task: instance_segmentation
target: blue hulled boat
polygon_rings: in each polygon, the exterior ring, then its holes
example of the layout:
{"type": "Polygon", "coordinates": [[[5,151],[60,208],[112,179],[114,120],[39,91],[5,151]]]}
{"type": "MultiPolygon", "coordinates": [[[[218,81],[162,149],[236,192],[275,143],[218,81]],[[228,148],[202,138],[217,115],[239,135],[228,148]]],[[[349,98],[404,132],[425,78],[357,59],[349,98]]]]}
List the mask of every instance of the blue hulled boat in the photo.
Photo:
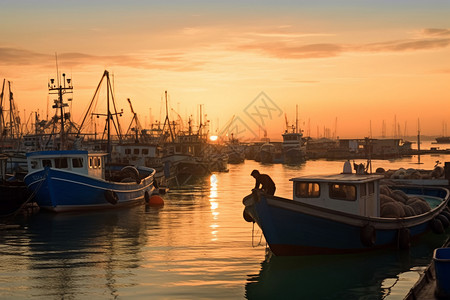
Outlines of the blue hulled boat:
{"type": "Polygon", "coordinates": [[[155,170],[147,167],[136,167],[129,166],[125,167],[118,172],[106,171],[104,161],[106,153],[91,153],[81,150],[61,150],[59,151],[40,151],[27,153],[28,173],[24,180],[30,190],[35,193],[35,201],[41,208],[57,212],[79,210],[102,209],[132,205],[142,203],[144,199],[148,200],[154,190],[153,181],[155,170]]]}
{"type": "Polygon", "coordinates": [[[243,199],[245,220],[255,222],[259,225],[272,252],[278,256],[292,255],[335,254],[361,252],[384,247],[408,248],[413,238],[431,229],[440,234],[449,223],[450,214],[447,207],[449,192],[446,188],[436,187],[389,187],[379,184],[382,176],[373,174],[353,174],[350,167],[350,172],[333,175],[306,176],[293,178],[293,198],[289,199],[268,195],[260,190],[255,190],[243,199]]]}

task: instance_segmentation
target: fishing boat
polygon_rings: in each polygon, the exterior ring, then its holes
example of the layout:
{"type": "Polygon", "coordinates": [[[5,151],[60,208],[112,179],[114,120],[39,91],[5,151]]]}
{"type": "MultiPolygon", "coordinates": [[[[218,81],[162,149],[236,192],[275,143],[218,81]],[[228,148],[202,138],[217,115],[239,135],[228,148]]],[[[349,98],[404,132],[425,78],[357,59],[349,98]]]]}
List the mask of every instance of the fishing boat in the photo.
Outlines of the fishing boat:
{"type": "Polygon", "coordinates": [[[105,209],[140,204],[144,199],[148,201],[154,190],[153,179],[156,170],[150,168],[126,166],[116,173],[106,172],[105,167],[105,161],[106,153],[91,153],[85,150],[60,150],[58,151],[40,151],[27,153],[28,173],[24,179],[27,186],[35,195],[35,200],[40,208],[57,212],[99,209],[105,209]]]}
{"type": "Polygon", "coordinates": [[[282,147],[280,143],[274,143],[266,142],[261,146],[259,154],[260,156],[260,161],[263,163],[283,163],[283,156],[282,147]]]}
{"type": "Polygon", "coordinates": [[[449,190],[441,187],[419,187],[409,186],[404,188],[397,186],[391,188],[379,184],[382,176],[361,171],[354,173],[348,164],[343,173],[330,175],[303,176],[290,179],[293,184],[293,198],[291,199],[268,195],[257,189],[243,199],[245,220],[255,222],[259,225],[272,252],[277,256],[356,253],[379,248],[389,247],[408,248],[415,237],[431,229],[440,234],[448,224],[450,215],[446,206],[449,200],[449,190]]]}
{"type": "Polygon", "coordinates": [[[8,156],[0,154],[0,217],[8,216],[15,213],[21,209],[21,208],[26,202],[31,200],[31,194],[27,188],[24,182],[20,176],[8,175],[6,172],[7,168],[6,167],[8,159],[8,156]]]}
{"type": "Polygon", "coordinates": [[[289,128],[288,120],[287,119],[287,115],[285,115],[286,121],[286,131],[282,135],[283,140],[282,145],[283,163],[290,164],[296,164],[301,163],[306,161],[306,147],[302,132],[299,128],[298,123],[298,105],[296,105],[296,123],[289,128]]]}
{"type": "Polygon", "coordinates": [[[282,135],[283,139],[282,148],[284,163],[291,164],[296,164],[301,163],[306,161],[306,147],[302,137],[304,136],[301,132],[297,132],[293,130],[292,132],[286,132],[282,135]]]}
{"type": "MultiPolygon", "coordinates": [[[[144,199],[148,201],[154,190],[154,180],[155,170],[147,167],[125,166],[115,173],[112,169],[106,170],[106,160],[110,161],[113,138],[111,134],[111,123],[112,121],[120,140],[120,129],[118,117],[122,112],[117,112],[108,71],[105,70],[95,93],[81,124],[78,128],[77,138],[83,136],[82,130],[89,115],[106,116],[105,129],[107,136],[106,153],[101,153],[90,150],[69,150],[67,130],[64,129],[68,114],[63,109],[69,105],[63,101],[63,95],[72,91],[71,81],[62,73],[62,80],[57,81],[50,79],[49,92],[58,95],[53,107],[59,111],[57,118],[60,122],[58,150],[49,150],[29,152],[26,155],[27,159],[28,173],[24,179],[27,186],[35,195],[35,200],[39,207],[56,212],[79,210],[104,209],[140,204],[144,199]],[[96,113],[92,112],[94,101],[104,80],[106,80],[107,90],[106,113],[96,113]]],[[[76,148],[74,144],[71,148],[76,148]]]]}

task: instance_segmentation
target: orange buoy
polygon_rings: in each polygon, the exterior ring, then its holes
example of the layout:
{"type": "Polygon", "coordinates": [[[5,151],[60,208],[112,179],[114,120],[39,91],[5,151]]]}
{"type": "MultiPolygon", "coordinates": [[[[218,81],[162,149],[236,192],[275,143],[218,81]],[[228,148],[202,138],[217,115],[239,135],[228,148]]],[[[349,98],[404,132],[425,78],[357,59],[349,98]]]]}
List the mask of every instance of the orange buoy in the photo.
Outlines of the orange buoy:
{"type": "Polygon", "coordinates": [[[153,206],[162,206],[164,205],[164,201],[161,196],[154,194],[156,195],[152,195],[148,201],[148,205],[153,206]]]}

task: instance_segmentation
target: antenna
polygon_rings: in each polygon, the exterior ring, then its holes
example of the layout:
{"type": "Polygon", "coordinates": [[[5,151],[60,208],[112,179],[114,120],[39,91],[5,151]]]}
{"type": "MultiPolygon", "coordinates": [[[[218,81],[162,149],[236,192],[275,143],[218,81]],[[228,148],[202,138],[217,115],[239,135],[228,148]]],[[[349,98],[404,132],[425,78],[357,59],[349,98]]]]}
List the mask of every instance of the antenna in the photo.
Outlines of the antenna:
{"type": "Polygon", "coordinates": [[[56,70],[57,70],[56,79],[57,77],[57,84],[58,88],[60,86],[59,77],[58,61],[57,57],[57,53],[55,51],[56,70]]]}

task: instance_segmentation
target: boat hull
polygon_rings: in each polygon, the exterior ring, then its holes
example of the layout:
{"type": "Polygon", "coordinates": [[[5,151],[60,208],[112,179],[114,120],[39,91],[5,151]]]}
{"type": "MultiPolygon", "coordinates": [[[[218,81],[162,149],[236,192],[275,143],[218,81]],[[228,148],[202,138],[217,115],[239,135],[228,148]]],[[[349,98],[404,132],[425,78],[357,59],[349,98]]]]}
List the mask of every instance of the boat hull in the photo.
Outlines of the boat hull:
{"type": "Polygon", "coordinates": [[[22,206],[26,202],[30,200],[31,194],[28,189],[24,182],[9,182],[5,181],[5,182],[0,183],[0,216],[6,216],[14,213],[18,211],[22,206]]]}
{"type": "MultiPolygon", "coordinates": [[[[279,197],[267,195],[255,189],[252,194],[245,197],[243,202],[245,206],[244,215],[248,219],[255,221],[260,227],[271,250],[277,256],[355,253],[367,251],[384,247],[405,247],[412,238],[429,230],[431,221],[444,210],[447,205],[449,194],[448,190],[438,188],[429,190],[435,192],[431,196],[441,200],[439,206],[424,214],[400,219],[386,218],[363,217],[314,206],[279,197]]],[[[426,189],[411,189],[407,193],[420,193],[426,189]]]]}
{"type": "Polygon", "coordinates": [[[284,156],[284,163],[289,164],[295,164],[302,163],[306,161],[306,152],[299,148],[288,148],[290,149],[285,149],[283,154],[284,156]]]}
{"type": "Polygon", "coordinates": [[[149,168],[140,168],[148,174],[139,183],[133,182],[112,182],[89,176],[52,168],[46,168],[46,169],[31,173],[24,178],[25,182],[30,190],[35,193],[35,201],[41,208],[56,212],[113,208],[139,204],[143,202],[144,198],[150,196],[154,190],[153,179],[155,171],[149,168]]]}

